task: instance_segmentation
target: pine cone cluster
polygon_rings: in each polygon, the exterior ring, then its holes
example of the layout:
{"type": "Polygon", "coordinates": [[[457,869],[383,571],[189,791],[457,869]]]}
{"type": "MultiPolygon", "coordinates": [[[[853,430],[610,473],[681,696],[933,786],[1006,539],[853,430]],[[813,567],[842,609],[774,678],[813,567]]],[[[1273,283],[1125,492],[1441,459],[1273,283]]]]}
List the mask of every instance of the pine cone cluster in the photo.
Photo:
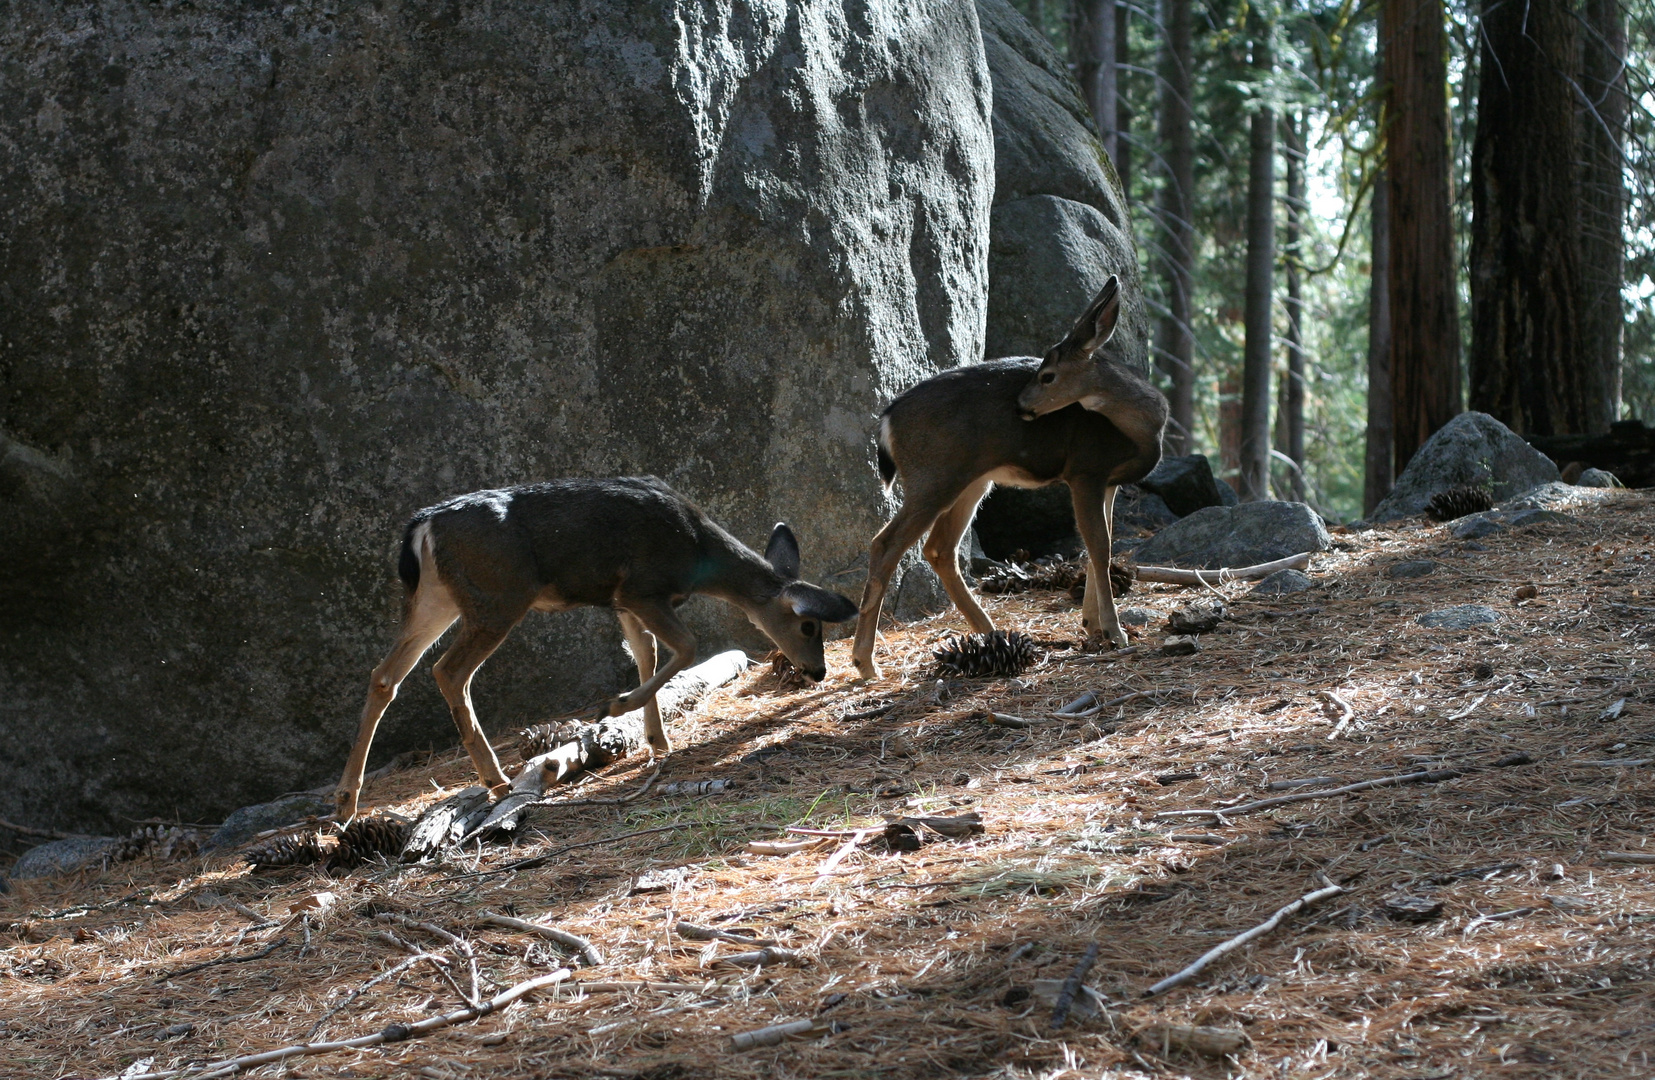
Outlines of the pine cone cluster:
{"type": "Polygon", "coordinates": [[[189,858],[198,854],[207,834],[199,830],[187,829],[180,826],[156,826],[140,828],[121,840],[109,855],[111,862],[127,861],[147,856],[153,856],[163,861],[189,858]]]}
{"type": "Polygon", "coordinates": [[[951,638],[935,654],[938,674],[971,677],[1015,676],[1031,666],[1039,657],[1039,652],[1033,641],[1024,634],[1015,631],[1008,633],[996,630],[986,635],[975,634],[951,638]]]}
{"type": "Polygon", "coordinates": [[[337,837],[323,837],[315,829],[308,829],[300,832],[280,835],[245,850],[242,854],[243,859],[255,870],[298,865],[309,865],[320,861],[337,843],[337,837]]]}
{"type": "Polygon", "coordinates": [[[783,652],[776,650],[769,655],[770,671],[776,678],[778,690],[785,693],[795,692],[811,685],[811,680],[802,672],[798,670],[783,652]]]}
{"type": "Polygon", "coordinates": [[[350,869],[377,857],[396,858],[400,856],[411,830],[411,823],[393,815],[357,819],[347,826],[332,851],[327,854],[326,863],[328,869],[350,869]]]}
{"type": "Polygon", "coordinates": [[[525,760],[538,756],[579,738],[582,725],[577,721],[561,722],[536,725],[521,730],[518,734],[518,751],[525,760]]]}
{"type": "MultiPolygon", "coordinates": [[[[1009,563],[990,571],[981,578],[980,591],[989,594],[1007,594],[1035,590],[1066,591],[1078,601],[1083,595],[1088,573],[1088,560],[1083,556],[1073,560],[1062,560],[1050,563],[1009,563]]],[[[1135,579],[1132,570],[1117,560],[1110,563],[1110,578],[1114,597],[1122,597],[1129,592],[1135,579]]]]}
{"type": "Polygon", "coordinates": [[[1426,513],[1437,521],[1445,522],[1492,509],[1494,504],[1491,494],[1487,488],[1479,485],[1461,485],[1436,494],[1427,502],[1426,513]]]}

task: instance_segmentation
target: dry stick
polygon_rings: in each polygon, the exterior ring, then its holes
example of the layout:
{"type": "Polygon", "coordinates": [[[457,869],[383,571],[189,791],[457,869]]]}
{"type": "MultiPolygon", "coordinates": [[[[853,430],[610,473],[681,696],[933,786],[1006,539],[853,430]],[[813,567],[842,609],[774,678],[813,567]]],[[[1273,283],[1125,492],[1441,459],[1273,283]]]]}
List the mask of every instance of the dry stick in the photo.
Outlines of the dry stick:
{"type": "Polygon", "coordinates": [[[1312,553],[1305,552],[1281,560],[1239,568],[1225,568],[1214,571],[1187,570],[1169,567],[1139,566],[1134,568],[1134,578],[1139,581],[1174,584],[1207,586],[1262,578],[1282,569],[1299,569],[1308,565],[1312,553]]]}
{"type": "Polygon", "coordinates": [[[520,919],[490,913],[486,913],[478,922],[483,925],[494,925],[538,935],[563,945],[576,951],[589,967],[603,964],[603,955],[588,939],[561,929],[520,919]]]}
{"type": "Polygon", "coordinates": [[[420,952],[397,964],[371,979],[345,997],[340,1003],[324,1013],[304,1036],[307,1043],[314,1038],[327,1021],[346,1008],[357,998],[370,989],[396,976],[423,961],[430,961],[440,965],[445,959],[436,954],[420,952]]]}
{"type": "Polygon", "coordinates": [[[445,1027],[474,1020],[499,1010],[526,995],[569,978],[572,972],[564,968],[514,985],[490,1000],[456,1012],[429,1018],[409,1025],[393,1024],[378,1032],[356,1038],[326,1043],[306,1043],[213,1063],[196,1064],[177,1069],[107,1077],[103,1080],[164,1080],[189,1074],[196,1080],[211,1080],[250,1068],[285,1060],[292,1057],[316,1055],[361,1048],[416,1038],[445,1027]]]}
{"type": "Polygon", "coordinates": [[[719,940],[736,944],[759,947],[777,945],[777,940],[736,934],[726,931],[682,921],[677,921],[673,927],[674,931],[687,940],[719,940]]]}
{"type": "Polygon", "coordinates": [[[823,862],[816,872],[818,877],[830,876],[836,867],[855,849],[871,837],[884,832],[885,827],[882,825],[876,828],[857,830],[831,855],[823,862]]]}
{"type": "Polygon", "coordinates": [[[584,993],[617,993],[647,991],[666,993],[681,993],[690,992],[706,994],[723,989],[713,984],[696,985],[680,983],[639,981],[615,981],[611,982],[575,982],[570,984],[572,988],[584,993]]]}
{"type": "Polygon", "coordinates": [[[1481,925],[1514,919],[1533,913],[1538,909],[1532,906],[1525,906],[1506,911],[1478,917],[1469,922],[1462,932],[1462,936],[1468,936],[1481,925]]]}
{"type": "Polygon", "coordinates": [[[1210,950],[1184,969],[1150,987],[1142,996],[1146,998],[1156,996],[1187,982],[1213,961],[1251,941],[1275,929],[1282,921],[1304,908],[1321,900],[1345,892],[1341,886],[1330,885],[1305,895],[1276,911],[1269,919],[1255,927],[1231,938],[1210,950]]]}
{"type": "Polygon", "coordinates": [[[422,931],[447,941],[468,963],[471,990],[469,995],[461,994],[467,1005],[474,1007],[480,1003],[480,978],[475,955],[468,942],[449,931],[430,923],[421,921],[396,913],[381,913],[375,916],[376,920],[396,923],[405,927],[422,931]]]}
{"type": "Polygon", "coordinates": [[[538,868],[557,856],[576,850],[620,841],[636,837],[691,827],[703,823],[699,822],[681,822],[566,846],[542,855],[518,861],[496,869],[459,874],[439,879],[440,883],[484,877],[519,870],[538,868]]]}
{"type": "Polygon", "coordinates": [[[812,1034],[829,1031],[829,1025],[822,1021],[807,1019],[765,1027],[751,1031],[733,1034],[730,1041],[731,1049],[740,1051],[759,1047],[779,1045],[791,1036],[812,1034]]]}
{"type": "Polygon", "coordinates": [[[260,960],[268,957],[280,948],[290,943],[286,937],[277,940],[258,953],[240,956],[224,957],[190,966],[171,973],[162,975],[155,980],[156,985],[215,966],[244,963],[260,960]]]}
{"type": "Polygon", "coordinates": [[[1615,852],[1604,852],[1598,857],[1604,861],[1636,864],[1655,864],[1655,853],[1615,852]]]}
{"type": "Polygon", "coordinates": [[[1168,811],[1155,814],[1155,820],[1199,816],[1222,820],[1228,817],[1297,802],[1337,796],[1375,788],[1409,783],[1445,781],[1465,775],[1461,769],[1423,771],[1365,781],[1330,789],[1299,793],[1256,801],[1225,809],[1168,811]]]}
{"type": "Polygon", "coordinates": [[[1646,758],[1642,759],[1616,759],[1577,761],[1567,761],[1562,764],[1566,766],[1593,767],[1639,767],[1655,763],[1655,758],[1646,758]]]}
{"type": "Polygon", "coordinates": [[[640,798],[650,790],[659,778],[665,759],[660,757],[649,775],[638,789],[629,795],[611,798],[587,799],[544,799],[528,805],[539,807],[613,806],[626,805],[640,798]]]}
{"type": "Polygon", "coordinates": [[[1331,741],[1336,739],[1346,728],[1350,723],[1354,715],[1353,706],[1344,698],[1335,692],[1326,690],[1317,690],[1318,694],[1340,709],[1341,714],[1334,727],[1326,738],[1331,741]]]}
{"type": "Polygon", "coordinates": [[[24,835],[58,840],[73,839],[91,839],[85,834],[69,833],[54,830],[34,828],[16,824],[0,817],[0,827],[24,835]]]}
{"type": "Polygon", "coordinates": [[[1066,1021],[1073,1003],[1098,955],[1099,948],[1096,942],[1092,942],[1074,969],[1063,983],[1056,1000],[1050,1023],[1051,1028],[1056,1029],[1061,1028],[1066,1021]]]}

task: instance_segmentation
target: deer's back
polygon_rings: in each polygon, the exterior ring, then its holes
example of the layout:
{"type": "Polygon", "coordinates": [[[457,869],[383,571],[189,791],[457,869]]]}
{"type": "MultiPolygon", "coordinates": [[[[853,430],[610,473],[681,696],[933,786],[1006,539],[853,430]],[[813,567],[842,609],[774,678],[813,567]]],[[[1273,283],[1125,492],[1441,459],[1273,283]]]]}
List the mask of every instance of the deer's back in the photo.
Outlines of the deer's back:
{"type": "Polygon", "coordinates": [[[691,591],[713,531],[722,532],[694,506],[655,477],[567,479],[469,493],[418,512],[410,524],[411,531],[429,522],[438,572],[448,583],[489,593],[531,585],[537,593],[550,589],[566,605],[608,605],[623,582],[630,594],[667,597],[691,591]]]}
{"type": "Polygon", "coordinates": [[[1040,364],[1037,357],[1004,358],[952,369],[920,382],[893,400],[884,413],[886,445],[906,485],[919,473],[933,473],[942,462],[971,479],[1010,467],[1039,484],[1075,475],[1093,475],[1106,480],[1116,466],[1132,459],[1136,451],[1131,441],[1107,418],[1075,404],[1028,422],[1020,417],[1018,397],[1040,364]]]}

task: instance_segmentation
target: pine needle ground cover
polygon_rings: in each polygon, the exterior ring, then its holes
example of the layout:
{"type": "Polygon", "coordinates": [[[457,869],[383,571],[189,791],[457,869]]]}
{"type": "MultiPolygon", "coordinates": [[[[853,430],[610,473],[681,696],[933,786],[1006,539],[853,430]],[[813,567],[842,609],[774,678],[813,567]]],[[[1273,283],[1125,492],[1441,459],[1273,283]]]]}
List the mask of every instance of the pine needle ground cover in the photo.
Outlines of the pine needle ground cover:
{"type": "MultiPolygon", "coordinates": [[[[1655,1048],[1655,845],[1646,846],[1655,799],[1655,689],[1648,672],[1655,621],[1655,498],[1621,491],[1568,511],[1577,517],[1457,543],[1440,524],[1336,535],[1337,550],[1315,558],[1311,592],[1257,599],[1226,585],[1226,616],[1189,657],[1159,654],[1166,615],[1212,592],[1140,583],[1128,603],[1155,613],[1132,651],[1082,653],[1077,606],[1058,591],[987,598],[992,616],[1040,643],[1040,659],[1016,678],[937,678],[934,652],[966,629],[955,613],[882,631],[883,681],[851,683],[847,640],[832,646],[828,682],[795,689],[762,664],[673,727],[677,751],[640,799],[649,766],[634,760],[554,793],[514,844],[469,845],[438,863],[250,868],[242,858],[149,854],[71,879],[22,882],[0,900],[0,1076],[67,1078],[170,1069],[303,1043],[398,1032],[566,967],[569,975],[483,1018],[398,1040],[257,1068],[254,1076],[487,1078],[498,1077],[1645,1077],[1655,1048]],[[1142,992],[1286,905],[1329,884],[1342,887],[1163,995],[1142,992]],[[901,846],[880,841],[886,819],[975,815],[984,828],[901,846]],[[1422,627],[1422,613],[1483,604],[1499,618],[1457,630],[1422,627]],[[1258,801],[1416,773],[1428,779],[1250,809],[1258,801]],[[1089,957],[1089,987],[1056,1029],[1052,993],[1089,957]],[[591,943],[601,962],[586,964],[567,943],[495,919],[543,925],[591,943]],[[747,1033],[791,1021],[797,1033],[770,1046],[747,1033]],[[1434,560],[1424,576],[1391,577],[1388,566],[1434,560]],[[1088,691],[1107,707],[1053,716],[1088,691]],[[537,855],[542,866],[488,874],[537,855]]],[[[463,753],[454,750],[369,784],[363,806],[407,818],[475,779],[463,753]]],[[[341,740],[353,705],[340,702],[341,740]]]]}

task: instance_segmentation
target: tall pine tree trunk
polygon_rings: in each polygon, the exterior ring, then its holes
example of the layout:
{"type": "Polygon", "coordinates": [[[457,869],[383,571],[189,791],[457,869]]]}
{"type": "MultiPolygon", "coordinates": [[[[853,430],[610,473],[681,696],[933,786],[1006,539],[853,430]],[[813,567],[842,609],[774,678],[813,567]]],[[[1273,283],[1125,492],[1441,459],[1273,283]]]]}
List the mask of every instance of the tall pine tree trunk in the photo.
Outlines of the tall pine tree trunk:
{"type": "Polygon", "coordinates": [[[1581,135],[1581,271],[1582,357],[1599,368],[1606,415],[1611,423],[1620,413],[1623,310],[1625,184],[1623,157],[1628,108],[1625,67],[1628,35],[1621,0],[1585,0],[1582,11],[1584,17],[1581,88],[1586,101],[1579,120],[1581,135]]]}
{"type": "MultiPolygon", "coordinates": [[[[1275,114],[1269,107],[1259,107],[1251,120],[1248,196],[1246,276],[1244,302],[1245,337],[1241,405],[1240,458],[1240,497],[1244,500],[1269,499],[1272,327],[1271,322],[1274,252],[1274,218],[1275,114]]],[[[1267,27],[1259,26],[1254,46],[1255,78],[1268,81],[1273,66],[1267,27]]]]}
{"type": "Polygon", "coordinates": [[[1285,312],[1286,377],[1283,381],[1278,421],[1282,436],[1280,449],[1296,466],[1290,481],[1294,501],[1305,502],[1304,449],[1305,380],[1306,360],[1303,337],[1301,218],[1305,205],[1305,153],[1301,116],[1290,114],[1283,122],[1283,154],[1286,171],[1286,194],[1284,239],[1286,287],[1285,312]]]}
{"type": "Polygon", "coordinates": [[[1133,155],[1130,137],[1132,114],[1125,85],[1126,70],[1130,66],[1129,25],[1130,10],[1126,2],[1117,2],[1115,6],[1115,84],[1113,90],[1116,102],[1115,137],[1112,156],[1122,187],[1123,197],[1130,203],[1132,192],[1133,155]]]}
{"type": "Polygon", "coordinates": [[[1191,107],[1192,33],[1191,0],[1162,0],[1162,19],[1166,35],[1161,62],[1160,136],[1164,149],[1168,180],[1161,188],[1159,204],[1165,250],[1161,262],[1168,311],[1157,322],[1155,355],[1169,382],[1170,421],[1166,441],[1168,454],[1189,453],[1193,431],[1194,346],[1192,326],[1195,245],[1194,222],[1193,129],[1191,107]]]}
{"type": "Polygon", "coordinates": [[[1471,254],[1472,340],[1470,354],[1470,403],[1523,434],[1567,434],[1606,430],[1609,421],[1603,373],[1596,359],[1582,353],[1578,159],[1579,140],[1574,92],[1578,42],[1568,0],[1526,0],[1521,4],[1484,0],[1482,19],[1479,99],[1471,178],[1473,207],[1471,254]]]}
{"type": "Polygon", "coordinates": [[[1391,490],[1394,480],[1392,449],[1392,395],[1390,369],[1390,336],[1391,318],[1388,281],[1390,257],[1389,218],[1389,190],[1386,178],[1382,172],[1376,181],[1371,208],[1371,259],[1369,330],[1367,367],[1368,379],[1368,404],[1365,445],[1364,516],[1370,515],[1378,504],[1391,490]]]}
{"type": "Polygon", "coordinates": [[[1078,73],[1100,135],[1104,150],[1113,163],[1117,151],[1116,128],[1118,111],[1115,0],[1080,0],[1079,17],[1084,61],[1078,73]]]}
{"type": "Polygon", "coordinates": [[[1386,110],[1387,169],[1391,247],[1388,286],[1391,316],[1390,350],[1394,464],[1399,472],[1428,437],[1460,411],[1459,367],[1460,335],[1457,312],[1454,222],[1450,207],[1448,114],[1445,90],[1447,45],[1441,0],[1381,0],[1381,50],[1389,92],[1386,110]]]}

